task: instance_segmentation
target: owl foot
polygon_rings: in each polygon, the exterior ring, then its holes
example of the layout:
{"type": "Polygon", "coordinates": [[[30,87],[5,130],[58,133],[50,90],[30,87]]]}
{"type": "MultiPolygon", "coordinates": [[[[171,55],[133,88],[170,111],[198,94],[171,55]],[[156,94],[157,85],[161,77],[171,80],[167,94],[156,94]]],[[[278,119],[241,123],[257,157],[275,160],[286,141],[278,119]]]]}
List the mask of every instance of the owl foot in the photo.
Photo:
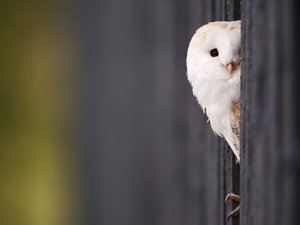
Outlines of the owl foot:
{"type": "MultiPolygon", "coordinates": [[[[240,202],[240,196],[233,193],[229,193],[226,197],[225,200],[225,204],[228,204],[230,200],[231,201],[235,201],[240,202]]],[[[236,217],[234,216],[239,216],[240,210],[240,206],[239,206],[237,207],[236,207],[233,211],[228,214],[227,218],[228,222],[229,220],[232,216],[236,217]]]]}

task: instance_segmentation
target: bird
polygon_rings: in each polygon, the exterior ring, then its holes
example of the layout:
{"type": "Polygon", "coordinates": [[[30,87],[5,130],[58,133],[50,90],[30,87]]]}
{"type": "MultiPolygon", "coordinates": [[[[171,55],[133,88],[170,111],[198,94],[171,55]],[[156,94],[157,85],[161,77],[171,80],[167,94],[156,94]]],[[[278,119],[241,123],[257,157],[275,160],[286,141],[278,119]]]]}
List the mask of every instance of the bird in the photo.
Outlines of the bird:
{"type": "MultiPolygon", "coordinates": [[[[241,21],[217,21],[206,24],[197,29],[190,42],[188,47],[186,60],[187,72],[187,77],[192,87],[192,91],[203,111],[207,116],[212,129],[215,134],[224,138],[227,142],[234,154],[239,164],[240,160],[240,78],[241,74],[240,70],[241,66],[241,21]]],[[[226,204],[231,200],[240,202],[240,196],[230,192],[225,199],[226,204]]],[[[239,216],[239,206],[228,215],[228,219],[232,216],[239,216]]]]}

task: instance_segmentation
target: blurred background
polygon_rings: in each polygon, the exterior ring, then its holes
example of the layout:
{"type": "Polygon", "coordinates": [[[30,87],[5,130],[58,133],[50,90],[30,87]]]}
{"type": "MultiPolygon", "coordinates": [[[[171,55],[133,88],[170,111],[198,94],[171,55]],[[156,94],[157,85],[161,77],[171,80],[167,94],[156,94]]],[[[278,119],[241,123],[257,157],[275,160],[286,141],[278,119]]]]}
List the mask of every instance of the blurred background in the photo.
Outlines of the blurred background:
{"type": "Polygon", "coordinates": [[[58,1],[30,1],[5,1],[1,3],[1,40],[0,113],[1,126],[0,177],[0,224],[33,224],[74,224],[74,215],[79,206],[79,176],[77,160],[79,155],[74,140],[75,103],[77,100],[75,91],[78,75],[78,41],[75,34],[72,17],[72,10],[68,9],[67,2],[62,3],[58,1]]]}

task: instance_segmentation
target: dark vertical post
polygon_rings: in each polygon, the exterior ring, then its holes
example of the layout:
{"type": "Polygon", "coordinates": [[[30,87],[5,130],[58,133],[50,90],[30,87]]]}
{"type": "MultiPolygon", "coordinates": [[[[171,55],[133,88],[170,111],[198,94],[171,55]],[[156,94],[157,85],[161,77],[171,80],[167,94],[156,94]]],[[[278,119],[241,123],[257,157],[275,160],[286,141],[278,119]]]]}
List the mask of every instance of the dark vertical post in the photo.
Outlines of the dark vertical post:
{"type": "Polygon", "coordinates": [[[241,225],[283,225],[300,224],[298,211],[299,199],[299,123],[299,87],[299,32],[298,13],[300,8],[298,2],[293,0],[283,1],[268,1],[257,0],[253,1],[243,1],[242,14],[243,53],[242,74],[242,125],[241,192],[242,201],[241,208],[241,225]]]}
{"type": "Polygon", "coordinates": [[[287,199],[282,206],[286,208],[285,213],[284,224],[299,225],[300,223],[299,209],[300,195],[300,154],[299,150],[300,142],[300,100],[299,102],[300,94],[300,87],[299,89],[300,79],[299,77],[300,71],[299,55],[300,51],[300,29],[299,18],[300,2],[295,0],[291,0],[286,2],[283,10],[283,14],[285,18],[283,22],[283,32],[286,38],[285,43],[284,57],[286,60],[286,70],[285,74],[287,75],[286,81],[284,85],[285,95],[285,101],[284,108],[290,109],[285,115],[286,123],[284,129],[285,133],[286,155],[286,159],[285,163],[286,167],[285,172],[286,179],[284,187],[284,193],[287,199]]]}

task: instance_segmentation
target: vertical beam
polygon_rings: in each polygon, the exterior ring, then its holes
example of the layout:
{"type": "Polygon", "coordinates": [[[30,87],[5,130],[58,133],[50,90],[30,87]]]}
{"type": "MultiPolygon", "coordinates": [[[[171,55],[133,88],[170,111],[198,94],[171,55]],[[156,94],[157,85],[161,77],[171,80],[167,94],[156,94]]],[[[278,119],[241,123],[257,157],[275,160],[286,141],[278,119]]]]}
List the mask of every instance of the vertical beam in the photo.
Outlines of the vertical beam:
{"type": "Polygon", "coordinates": [[[241,170],[241,225],[266,225],[299,224],[298,208],[299,192],[299,128],[298,117],[299,103],[297,99],[299,95],[299,64],[298,60],[299,46],[298,17],[299,3],[293,0],[276,2],[256,0],[251,2],[243,0],[242,15],[242,42],[243,46],[242,51],[243,58],[242,69],[242,124],[241,141],[242,145],[241,170]]]}

